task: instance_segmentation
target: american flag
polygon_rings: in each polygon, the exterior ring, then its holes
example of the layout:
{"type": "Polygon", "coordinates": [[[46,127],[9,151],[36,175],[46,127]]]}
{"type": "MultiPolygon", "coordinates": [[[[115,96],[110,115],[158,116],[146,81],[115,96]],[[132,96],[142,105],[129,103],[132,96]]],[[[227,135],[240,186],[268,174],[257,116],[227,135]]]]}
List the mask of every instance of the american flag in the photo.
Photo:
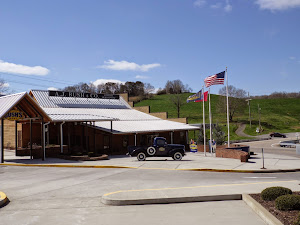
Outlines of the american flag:
{"type": "Polygon", "coordinates": [[[224,70],[223,72],[221,72],[217,74],[210,76],[206,78],[205,78],[204,82],[206,87],[210,87],[212,85],[224,84],[225,72],[224,70]]]}

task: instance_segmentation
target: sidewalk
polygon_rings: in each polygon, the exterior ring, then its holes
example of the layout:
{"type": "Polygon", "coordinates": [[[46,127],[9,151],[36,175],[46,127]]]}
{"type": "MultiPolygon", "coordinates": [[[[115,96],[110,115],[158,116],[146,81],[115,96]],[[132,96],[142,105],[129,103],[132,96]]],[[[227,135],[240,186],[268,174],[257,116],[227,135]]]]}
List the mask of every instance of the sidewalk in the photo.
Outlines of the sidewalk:
{"type": "Polygon", "coordinates": [[[246,183],[228,184],[206,185],[189,187],[169,188],[154,189],[134,190],[125,190],[109,193],[102,196],[102,203],[109,205],[125,205],[148,204],[158,204],[192,202],[212,201],[233,200],[242,200],[242,194],[258,193],[268,187],[275,186],[283,186],[289,188],[294,191],[300,191],[300,181],[296,180],[291,180],[287,181],[280,181],[258,182],[246,183]]]}
{"type": "Polygon", "coordinates": [[[268,153],[264,154],[264,165],[265,169],[262,169],[263,165],[262,153],[256,153],[256,155],[252,155],[248,162],[244,163],[237,159],[218,158],[207,152],[205,157],[203,153],[193,153],[187,152],[187,155],[180,161],[175,161],[170,157],[150,157],[145,160],[147,161],[138,161],[136,157],[122,156],[109,156],[109,160],[91,161],[76,161],[53,158],[48,158],[44,161],[37,159],[30,160],[28,156],[21,157],[15,156],[13,150],[5,150],[5,161],[3,165],[37,166],[82,167],[109,168],[121,168],[144,169],[155,169],[178,170],[190,170],[209,171],[232,172],[263,172],[300,171],[300,158],[290,156],[273,154],[268,153]]]}

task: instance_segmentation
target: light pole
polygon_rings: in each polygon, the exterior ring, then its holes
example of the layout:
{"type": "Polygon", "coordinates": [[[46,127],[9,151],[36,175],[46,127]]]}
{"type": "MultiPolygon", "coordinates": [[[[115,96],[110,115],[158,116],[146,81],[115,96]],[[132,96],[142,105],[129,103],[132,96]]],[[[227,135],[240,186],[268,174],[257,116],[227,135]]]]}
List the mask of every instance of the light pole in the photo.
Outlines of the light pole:
{"type": "Polygon", "coordinates": [[[259,103],[258,105],[259,119],[259,134],[261,131],[261,108],[259,107],[259,103]]]}
{"type": "Polygon", "coordinates": [[[250,99],[250,96],[248,91],[248,99],[246,99],[247,102],[249,106],[249,117],[250,129],[251,127],[251,114],[250,105],[250,101],[253,99],[250,99]]]}

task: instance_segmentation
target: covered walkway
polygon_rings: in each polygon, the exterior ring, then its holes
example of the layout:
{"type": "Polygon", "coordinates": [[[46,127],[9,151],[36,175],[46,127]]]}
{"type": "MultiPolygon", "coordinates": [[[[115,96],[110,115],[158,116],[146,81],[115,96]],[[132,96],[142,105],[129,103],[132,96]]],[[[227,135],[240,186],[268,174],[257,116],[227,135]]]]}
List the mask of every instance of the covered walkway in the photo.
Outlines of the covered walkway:
{"type": "Polygon", "coordinates": [[[32,152],[32,122],[41,124],[41,130],[40,135],[44,137],[41,138],[41,143],[43,154],[42,160],[46,159],[45,158],[45,149],[44,124],[51,120],[42,108],[30,97],[28,93],[23,92],[17,94],[9,95],[0,97],[0,106],[1,104],[0,113],[0,121],[1,119],[0,128],[0,163],[4,163],[4,138],[6,138],[4,134],[4,120],[15,121],[15,134],[12,134],[15,138],[14,148],[17,150],[18,146],[18,138],[17,127],[18,123],[30,123],[30,152],[32,152]]]}

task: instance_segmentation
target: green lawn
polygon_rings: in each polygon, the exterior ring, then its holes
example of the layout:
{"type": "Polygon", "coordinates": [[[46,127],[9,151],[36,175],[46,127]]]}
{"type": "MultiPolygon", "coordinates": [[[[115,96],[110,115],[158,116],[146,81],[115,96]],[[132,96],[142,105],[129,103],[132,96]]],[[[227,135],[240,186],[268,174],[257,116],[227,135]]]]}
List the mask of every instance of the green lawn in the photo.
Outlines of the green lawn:
{"type": "MultiPolygon", "coordinates": [[[[234,132],[237,127],[237,124],[242,122],[247,124],[245,131],[245,133],[252,135],[256,135],[256,127],[258,127],[259,116],[258,111],[258,103],[261,110],[261,125],[264,130],[262,133],[269,133],[273,131],[284,132],[300,132],[300,99],[289,98],[287,99],[255,99],[251,101],[251,109],[252,127],[249,126],[249,109],[247,105],[244,110],[244,111],[234,116],[233,120],[230,124],[231,140],[245,139],[245,138],[237,136],[234,132]]],[[[135,104],[135,106],[150,106],[151,112],[168,112],[169,118],[177,118],[177,113],[176,108],[170,100],[170,95],[154,95],[151,99],[145,100],[135,104]]],[[[197,123],[202,123],[203,119],[202,118],[203,107],[202,103],[187,103],[181,107],[180,117],[187,117],[190,124],[197,123]]],[[[226,113],[219,113],[217,109],[218,95],[211,95],[211,102],[213,123],[217,123],[221,125],[223,130],[227,132],[226,121],[226,113]]],[[[208,102],[205,102],[206,123],[209,123],[208,112],[208,102]]],[[[191,95],[191,93],[185,93],[181,95],[183,99],[187,99],[187,97],[191,95]]],[[[190,138],[194,135],[190,132],[190,138]]]]}

